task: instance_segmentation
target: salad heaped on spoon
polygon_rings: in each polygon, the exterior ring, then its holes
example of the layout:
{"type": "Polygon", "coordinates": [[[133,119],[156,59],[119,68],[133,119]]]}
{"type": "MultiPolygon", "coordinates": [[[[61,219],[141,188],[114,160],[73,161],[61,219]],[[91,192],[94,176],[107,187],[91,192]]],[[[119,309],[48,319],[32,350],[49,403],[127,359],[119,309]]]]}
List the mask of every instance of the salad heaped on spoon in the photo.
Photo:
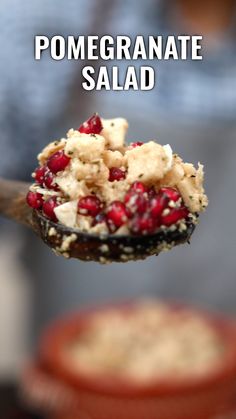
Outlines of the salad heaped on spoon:
{"type": "Polygon", "coordinates": [[[185,163],[177,154],[173,154],[170,145],[161,145],[154,141],[145,142],[137,141],[126,146],[125,140],[128,124],[124,118],[102,119],[95,114],[77,129],[70,129],[66,137],[53,142],[46,146],[38,156],[39,165],[33,173],[34,183],[30,188],[27,197],[28,205],[39,212],[50,221],[78,231],[101,237],[111,236],[136,236],[153,235],[160,231],[185,231],[189,222],[196,224],[198,214],[206,208],[208,201],[203,189],[203,166],[199,163],[197,170],[191,163],[185,163]]]}

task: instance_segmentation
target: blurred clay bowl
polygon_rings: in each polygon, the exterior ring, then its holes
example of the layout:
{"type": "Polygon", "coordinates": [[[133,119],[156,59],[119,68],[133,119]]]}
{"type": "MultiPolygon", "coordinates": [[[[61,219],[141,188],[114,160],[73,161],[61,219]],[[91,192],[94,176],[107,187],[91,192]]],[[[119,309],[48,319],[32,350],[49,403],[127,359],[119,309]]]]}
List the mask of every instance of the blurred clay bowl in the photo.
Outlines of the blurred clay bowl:
{"type": "MultiPolygon", "coordinates": [[[[21,390],[25,402],[35,409],[35,411],[44,412],[50,419],[231,419],[236,418],[236,323],[232,320],[192,309],[192,313],[197,313],[213,328],[223,341],[225,350],[222,361],[216,368],[201,376],[193,376],[177,380],[168,378],[168,380],[154,380],[142,383],[128,380],[121,380],[114,377],[91,375],[70,366],[65,362],[64,349],[72,342],[86,329],[92,316],[110,309],[111,305],[90,310],[83,311],[58,321],[47,329],[40,342],[38,357],[26,368],[22,378],[21,390]]],[[[131,311],[135,303],[127,303],[113,306],[123,313],[131,311]]],[[[183,310],[186,306],[167,303],[172,310],[183,310]]]]}

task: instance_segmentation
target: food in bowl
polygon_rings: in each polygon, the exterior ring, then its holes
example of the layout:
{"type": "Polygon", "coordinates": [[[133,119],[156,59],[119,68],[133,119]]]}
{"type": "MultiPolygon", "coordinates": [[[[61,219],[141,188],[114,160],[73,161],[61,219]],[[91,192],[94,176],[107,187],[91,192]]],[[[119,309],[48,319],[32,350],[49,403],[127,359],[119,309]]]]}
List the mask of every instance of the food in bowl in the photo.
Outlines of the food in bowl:
{"type": "Polygon", "coordinates": [[[113,308],[106,310],[91,317],[84,331],[80,331],[79,336],[64,349],[64,360],[73,367],[74,371],[82,372],[92,376],[111,376],[113,381],[117,379],[128,380],[141,383],[166,379],[176,381],[206,375],[220,365],[224,357],[226,348],[220,335],[204,317],[188,309],[177,309],[155,301],[146,301],[134,304],[131,310],[122,310],[113,308]]]}
{"type": "Polygon", "coordinates": [[[61,319],[48,328],[41,339],[37,356],[25,371],[22,383],[22,388],[25,400],[38,411],[63,419],[79,419],[83,418],[100,419],[164,419],[205,419],[234,418],[236,410],[235,398],[236,374],[236,333],[235,320],[207,313],[192,307],[156,300],[142,300],[88,309],[61,319]]]}
{"type": "Polygon", "coordinates": [[[142,235],[153,234],[160,230],[184,230],[188,221],[196,223],[198,214],[206,209],[208,202],[207,197],[204,192],[203,183],[204,178],[203,167],[200,163],[197,169],[190,163],[185,163],[177,154],[173,154],[170,145],[161,145],[154,141],[150,141],[146,143],[139,141],[126,145],[125,140],[128,124],[124,118],[101,119],[96,113],[77,129],[70,129],[66,137],[48,144],[38,156],[39,165],[33,173],[34,183],[30,188],[27,198],[28,205],[36,210],[41,211],[45,217],[54,222],[59,223],[67,227],[94,234],[103,235],[111,234],[118,235],[142,235]]]}

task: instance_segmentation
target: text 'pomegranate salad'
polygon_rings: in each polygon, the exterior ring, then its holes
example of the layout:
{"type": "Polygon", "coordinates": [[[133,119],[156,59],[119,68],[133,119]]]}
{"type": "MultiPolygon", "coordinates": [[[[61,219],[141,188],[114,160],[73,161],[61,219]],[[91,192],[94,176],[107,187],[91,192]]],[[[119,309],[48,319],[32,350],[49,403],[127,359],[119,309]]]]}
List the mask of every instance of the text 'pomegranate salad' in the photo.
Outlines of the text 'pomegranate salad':
{"type": "Polygon", "coordinates": [[[208,203],[207,197],[204,192],[203,183],[204,176],[203,167],[200,163],[197,169],[190,163],[185,163],[177,154],[173,154],[170,145],[161,145],[154,141],[144,142],[136,141],[126,146],[125,140],[128,124],[124,118],[101,119],[96,113],[77,129],[70,129],[66,137],[51,143],[45,147],[38,157],[39,165],[33,173],[34,183],[30,188],[27,197],[27,204],[34,209],[42,212],[45,217],[54,222],[58,222],[68,227],[95,234],[126,234],[137,235],[154,234],[160,229],[185,229],[188,221],[195,222],[197,214],[205,209],[208,203]]]}

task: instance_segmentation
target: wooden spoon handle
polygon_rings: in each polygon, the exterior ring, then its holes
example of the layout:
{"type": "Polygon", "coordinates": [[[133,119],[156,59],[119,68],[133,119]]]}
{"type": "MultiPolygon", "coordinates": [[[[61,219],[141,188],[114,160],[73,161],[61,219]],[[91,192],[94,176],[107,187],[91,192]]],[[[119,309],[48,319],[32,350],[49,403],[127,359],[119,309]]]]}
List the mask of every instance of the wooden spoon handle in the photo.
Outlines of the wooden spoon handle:
{"type": "Polygon", "coordinates": [[[29,188],[30,184],[25,182],[13,181],[7,180],[0,178],[0,215],[14,220],[20,223],[27,225],[31,225],[32,214],[32,210],[28,206],[26,202],[26,195],[29,188]]]}

